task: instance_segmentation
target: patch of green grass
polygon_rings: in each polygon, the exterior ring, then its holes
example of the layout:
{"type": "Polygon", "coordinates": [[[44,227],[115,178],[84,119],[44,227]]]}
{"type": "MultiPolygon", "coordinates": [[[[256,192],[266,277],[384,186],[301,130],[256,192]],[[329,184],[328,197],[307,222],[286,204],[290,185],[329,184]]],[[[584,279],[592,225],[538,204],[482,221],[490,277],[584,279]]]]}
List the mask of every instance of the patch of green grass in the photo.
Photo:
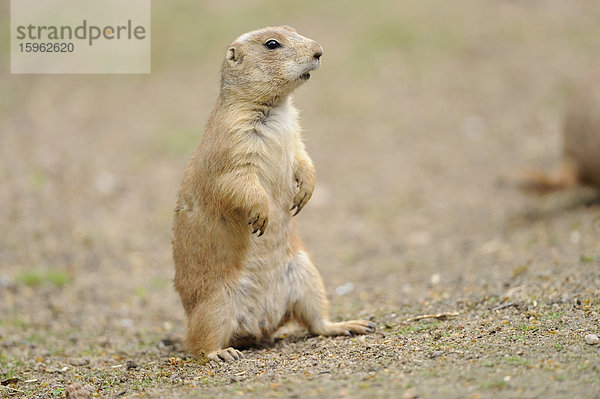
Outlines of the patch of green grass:
{"type": "Polygon", "coordinates": [[[561,311],[557,312],[553,312],[545,315],[544,317],[549,320],[558,319],[562,318],[562,317],[565,313],[564,311],[561,311]]]}
{"type": "Polygon", "coordinates": [[[30,185],[34,190],[38,191],[42,189],[46,183],[47,181],[47,177],[43,170],[36,169],[29,172],[27,176],[30,185]]]}
{"type": "Polygon", "coordinates": [[[576,364],[577,369],[580,371],[592,371],[596,373],[600,372],[600,365],[597,365],[587,361],[583,362],[580,362],[576,364]]]}
{"type": "Polygon", "coordinates": [[[28,322],[24,319],[20,317],[16,317],[6,324],[14,326],[22,331],[23,331],[27,330],[30,326],[28,322]]]}
{"type": "Polygon", "coordinates": [[[135,289],[135,295],[141,299],[144,300],[147,298],[147,292],[144,286],[137,286],[135,289]]]}
{"type": "Polygon", "coordinates": [[[438,371],[434,369],[426,369],[421,371],[420,370],[419,374],[424,377],[437,377],[440,375],[439,371],[438,371]]]}
{"type": "Polygon", "coordinates": [[[521,357],[511,356],[507,358],[507,361],[514,364],[525,366],[530,364],[530,362],[528,360],[520,358],[521,357]]]}
{"type": "Polygon", "coordinates": [[[539,329],[537,326],[526,324],[520,324],[516,329],[521,331],[526,334],[531,332],[535,332],[539,329]]]}
{"type": "Polygon", "coordinates": [[[51,346],[50,353],[53,356],[61,356],[61,357],[66,355],[66,349],[64,346],[60,346],[56,347],[55,346],[51,346]]]}
{"type": "Polygon", "coordinates": [[[42,344],[45,342],[45,338],[39,333],[37,332],[33,332],[35,333],[30,334],[28,338],[25,340],[32,344],[36,344],[37,345],[42,344]]]}
{"type": "Polygon", "coordinates": [[[31,287],[35,287],[41,285],[43,280],[42,275],[39,271],[35,270],[28,270],[22,274],[17,277],[17,282],[24,284],[31,287]]]}
{"type": "Polygon", "coordinates": [[[66,272],[62,271],[51,270],[46,274],[47,280],[55,286],[61,288],[71,283],[72,282],[72,278],[70,274],[66,272]]]}
{"type": "Polygon", "coordinates": [[[15,377],[17,377],[17,373],[16,370],[12,369],[10,369],[1,373],[0,374],[0,380],[4,380],[9,379],[15,377]]]}
{"type": "Polygon", "coordinates": [[[151,287],[155,289],[161,289],[165,288],[169,286],[170,280],[160,277],[156,277],[152,279],[151,283],[151,287]]]}
{"type": "Polygon", "coordinates": [[[402,335],[410,333],[416,333],[430,329],[436,327],[442,323],[440,322],[436,322],[432,323],[426,322],[421,322],[421,323],[413,325],[406,326],[399,329],[396,333],[398,335],[402,335]]]}
{"type": "Polygon", "coordinates": [[[16,281],[30,287],[36,287],[46,283],[49,283],[59,288],[61,288],[72,282],[72,278],[69,273],[58,270],[51,270],[44,272],[34,269],[30,269],[17,276],[16,281]]]}
{"type": "Polygon", "coordinates": [[[502,380],[494,380],[492,381],[485,381],[480,384],[481,388],[486,390],[493,389],[499,389],[497,390],[503,389],[508,387],[508,383],[502,380]]]}
{"type": "Polygon", "coordinates": [[[580,262],[583,263],[592,263],[597,261],[598,259],[599,258],[595,255],[589,254],[582,254],[580,257],[580,262]]]}
{"type": "Polygon", "coordinates": [[[558,343],[556,343],[553,345],[554,349],[557,349],[555,350],[559,351],[563,349],[563,345],[558,343]]]}

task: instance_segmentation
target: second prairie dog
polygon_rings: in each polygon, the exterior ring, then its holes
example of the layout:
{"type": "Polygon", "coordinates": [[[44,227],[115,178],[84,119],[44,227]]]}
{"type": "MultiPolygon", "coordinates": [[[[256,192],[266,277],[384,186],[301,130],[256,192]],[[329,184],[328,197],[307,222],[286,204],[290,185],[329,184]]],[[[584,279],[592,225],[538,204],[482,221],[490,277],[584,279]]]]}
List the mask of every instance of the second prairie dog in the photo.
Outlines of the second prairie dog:
{"type": "Polygon", "coordinates": [[[301,140],[297,111],[291,102],[290,93],[310,78],[310,72],[318,68],[323,49],[317,42],[300,35],[290,26],[264,28],[241,35],[229,47],[222,65],[220,95],[208,121],[205,132],[184,173],[175,212],[173,229],[174,285],[180,296],[188,320],[186,341],[189,350],[196,355],[205,352],[210,359],[230,361],[244,357],[237,348],[272,339],[274,332],[287,322],[296,321],[314,334],[333,336],[370,333],[376,329],[370,321],[358,320],[334,323],[329,320],[328,305],[322,280],[296,233],[294,215],[303,208],[312,195],[315,179],[314,167],[301,140]]]}
{"type": "Polygon", "coordinates": [[[533,191],[544,192],[567,188],[579,185],[588,185],[600,188],[600,66],[594,72],[581,82],[567,111],[563,129],[563,152],[561,162],[557,169],[551,173],[546,173],[534,171],[530,171],[526,177],[525,188],[533,191]]]}

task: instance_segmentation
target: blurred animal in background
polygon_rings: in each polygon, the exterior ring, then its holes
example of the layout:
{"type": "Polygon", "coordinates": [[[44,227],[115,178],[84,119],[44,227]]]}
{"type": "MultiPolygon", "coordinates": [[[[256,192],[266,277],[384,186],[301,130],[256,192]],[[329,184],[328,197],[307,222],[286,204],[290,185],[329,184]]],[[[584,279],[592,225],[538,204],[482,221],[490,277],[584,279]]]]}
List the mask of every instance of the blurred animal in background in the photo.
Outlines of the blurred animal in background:
{"type": "Polygon", "coordinates": [[[543,194],[580,185],[593,186],[600,189],[600,66],[580,83],[568,108],[562,131],[563,147],[562,158],[557,168],[551,172],[546,172],[530,170],[524,172],[524,177],[521,183],[521,188],[528,192],[543,194]]]}

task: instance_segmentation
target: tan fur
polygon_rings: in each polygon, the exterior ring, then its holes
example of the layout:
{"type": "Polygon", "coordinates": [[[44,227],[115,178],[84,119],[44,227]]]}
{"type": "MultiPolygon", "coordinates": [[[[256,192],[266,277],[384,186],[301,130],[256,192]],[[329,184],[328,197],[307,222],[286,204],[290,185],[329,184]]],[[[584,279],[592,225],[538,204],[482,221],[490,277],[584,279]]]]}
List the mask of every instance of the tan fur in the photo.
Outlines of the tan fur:
{"type": "Polygon", "coordinates": [[[568,188],[578,185],[589,185],[600,188],[600,68],[599,68],[584,80],[578,89],[573,100],[568,108],[563,129],[563,155],[560,165],[554,172],[550,173],[535,171],[526,171],[523,186],[526,190],[542,193],[568,188]]]}
{"type": "Polygon", "coordinates": [[[190,351],[197,355],[204,351],[212,360],[233,360],[244,356],[233,347],[271,340],[274,332],[286,322],[296,320],[314,334],[331,335],[373,332],[375,325],[363,320],[335,323],[329,322],[326,296],[320,275],[311,262],[296,233],[293,214],[301,210],[312,195],[315,179],[314,168],[301,140],[297,111],[292,104],[290,94],[309,77],[305,74],[319,67],[322,49],[319,44],[296,33],[294,29],[286,26],[265,28],[242,35],[230,45],[222,66],[220,95],[208,121],[205,133],[185,171],[175,211],[173,233],[173,253],[176,271],[174,281],[188,319],[187,343],[190,351]],[[264,45],[270,39],[276,39],[282,46],[271,51],[264,45]]]}

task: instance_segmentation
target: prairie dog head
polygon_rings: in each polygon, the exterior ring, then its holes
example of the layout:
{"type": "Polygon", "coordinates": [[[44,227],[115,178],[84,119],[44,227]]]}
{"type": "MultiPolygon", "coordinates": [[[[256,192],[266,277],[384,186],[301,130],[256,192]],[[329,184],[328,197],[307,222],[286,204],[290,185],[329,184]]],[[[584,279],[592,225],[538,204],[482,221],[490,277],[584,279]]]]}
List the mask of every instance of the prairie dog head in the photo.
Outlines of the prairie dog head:
{"type": "Polygon", "coordinates": [[[243,34],[234,41],[228,49],[222,66],[221,85],[221,92],[235,93],[238,100],[269,104],[275,102],[291,93],[295,89],[310,78],[310,72],[318,68],[323,50],[320,44],[297,33],[293,28],[286,26],[276,26],[253,31],[243,34]]]}

